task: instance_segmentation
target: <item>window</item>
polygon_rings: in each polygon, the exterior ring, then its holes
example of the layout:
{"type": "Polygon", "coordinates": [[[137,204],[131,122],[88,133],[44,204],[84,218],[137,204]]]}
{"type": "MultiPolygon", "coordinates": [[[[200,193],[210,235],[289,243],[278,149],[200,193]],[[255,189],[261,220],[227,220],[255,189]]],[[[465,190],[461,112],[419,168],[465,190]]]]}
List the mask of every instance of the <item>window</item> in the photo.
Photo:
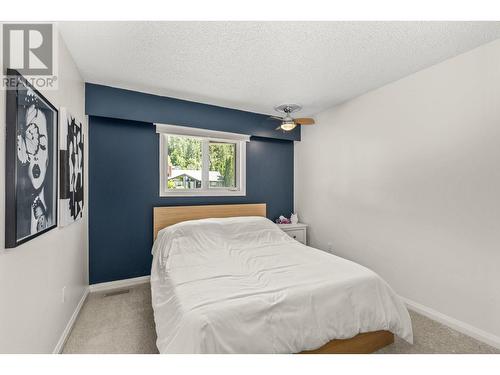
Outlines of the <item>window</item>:
{"type": "Polygon", "coordinates": [[[160,162],[160,196],[246,196],[245,176],[246,154],[246,144],[249,140],[249,136],[245,135],[170,125],[156,124],[156,129],[160,139],[160,148],[159,152],[160,162]]]}

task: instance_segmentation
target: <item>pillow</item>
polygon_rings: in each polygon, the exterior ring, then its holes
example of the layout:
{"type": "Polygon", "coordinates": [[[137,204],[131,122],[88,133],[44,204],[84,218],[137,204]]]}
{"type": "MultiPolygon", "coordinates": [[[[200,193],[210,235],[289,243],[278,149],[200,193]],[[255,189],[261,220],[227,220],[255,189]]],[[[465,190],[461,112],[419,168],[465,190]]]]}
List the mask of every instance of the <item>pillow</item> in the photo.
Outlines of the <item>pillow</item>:
{"type": "Polygon", "coordinates": [[[216,251],[227,251],[238,249],[250,249],[275,243],[289,242],[293,240],[277,227],[272,221],[264,217],[249,216],[245,217],[215,218],[185,221],[160,230],[152,251],[154,255],[157,251],[161,251],[162,264],[166,261],[171,253],[180,251],[186,254],[193,253],[197,255],[207,256],[216,251]]]}

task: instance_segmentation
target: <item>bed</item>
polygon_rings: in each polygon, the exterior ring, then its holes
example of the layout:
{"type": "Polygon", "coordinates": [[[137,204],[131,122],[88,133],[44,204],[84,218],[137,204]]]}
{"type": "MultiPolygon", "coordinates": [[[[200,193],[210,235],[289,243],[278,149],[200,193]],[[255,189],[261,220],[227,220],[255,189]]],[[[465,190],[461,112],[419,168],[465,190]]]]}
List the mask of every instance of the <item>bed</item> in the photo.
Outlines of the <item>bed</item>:
{"type": "Polygon", "coordinates": [[[410,317],[402,301],[378,275],[363,266],[302,244],[292,239],[266,218],[266,204],[247,204],[171,207],[154,207],[153,233],[155,240],[152,251],[151,290],[159,353],[370,353],[393,342],[395,334],[411,343],[413,339],[410,317]]]}

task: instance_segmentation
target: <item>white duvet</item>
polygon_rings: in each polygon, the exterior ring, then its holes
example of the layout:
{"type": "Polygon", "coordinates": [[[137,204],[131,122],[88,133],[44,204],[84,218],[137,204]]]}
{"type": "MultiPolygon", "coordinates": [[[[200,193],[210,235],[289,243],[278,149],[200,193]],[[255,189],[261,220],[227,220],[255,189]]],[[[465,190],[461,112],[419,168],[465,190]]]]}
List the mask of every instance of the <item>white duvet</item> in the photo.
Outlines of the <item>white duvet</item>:
{"type": "Polygon", "coordinates": [[[257,217],[239,217],[223,219],[208,219],[183,222],[163,229],[154,244],[151,278],[152,298],[157,335],[157,345],[160,353],[294,353],[318,348],[333,339],[351,338],[359,333],[380,330],[388,330],[412,343],[412,329],[409,315],[403,303],[383,279],[367,268],[347,260],[304,245],[290,238],[268,219],[257,217]]]}

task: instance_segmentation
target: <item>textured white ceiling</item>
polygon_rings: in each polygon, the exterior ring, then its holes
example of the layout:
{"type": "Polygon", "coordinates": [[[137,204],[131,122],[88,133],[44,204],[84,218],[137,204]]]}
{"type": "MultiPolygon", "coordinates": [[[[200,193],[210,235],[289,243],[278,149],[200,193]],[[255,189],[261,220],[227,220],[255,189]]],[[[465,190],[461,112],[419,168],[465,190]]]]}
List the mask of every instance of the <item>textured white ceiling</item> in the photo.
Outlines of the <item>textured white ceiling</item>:
{"type": "Polygon", "coordinates": [[[351,98],[476,47],[500,37],[500,22],[61,22],[58,27],[83,76],[86,81],[256,112],[273,113],[273,106],[284,103],[295,103],[303,105],[302,115],[311,115],[351,98]]]}

